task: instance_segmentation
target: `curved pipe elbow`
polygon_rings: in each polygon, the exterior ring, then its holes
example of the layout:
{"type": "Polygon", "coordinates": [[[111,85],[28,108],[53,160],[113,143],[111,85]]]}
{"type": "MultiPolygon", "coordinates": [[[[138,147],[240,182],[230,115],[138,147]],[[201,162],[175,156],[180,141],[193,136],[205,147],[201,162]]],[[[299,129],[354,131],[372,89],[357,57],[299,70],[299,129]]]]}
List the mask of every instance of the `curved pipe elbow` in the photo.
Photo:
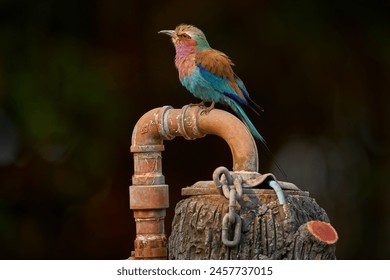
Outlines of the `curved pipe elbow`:
{"type": "Polygon", "coordinates": [[[259,166],[257,146],[254,139],[246,126],[235,116],[223,110],[213,109],[207,114],[200,114],[198,117],[198,124],[199,130],[206,134],[211,134],[216,135],[224,139],[227,144],[228,144],[232,154],[233,162],[233,166],[232,170],[236,172],[240,171],[249,172],[258,172],[259,166]]]}

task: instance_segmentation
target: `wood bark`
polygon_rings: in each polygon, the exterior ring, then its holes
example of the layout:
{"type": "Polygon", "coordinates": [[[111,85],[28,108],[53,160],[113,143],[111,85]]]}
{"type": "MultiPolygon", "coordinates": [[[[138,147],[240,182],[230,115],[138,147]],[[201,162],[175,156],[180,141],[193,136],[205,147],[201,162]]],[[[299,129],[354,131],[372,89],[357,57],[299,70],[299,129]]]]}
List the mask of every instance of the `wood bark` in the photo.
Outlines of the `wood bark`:
{"type": "Polygon", "coordinates": [[[216,194],[192,196],[180,201],[176,206],[168,248],[169,252],[169,259],[212,259],[216,260],[225,259],[243,259],[247,260],[274,259],[335,259],[335,244],[337,240],[337,233],[329,223],[329,219],[326,213],[307,192],[299,191],[284,191],[287,204],[280,206],[276,196],[272,190],[260,190],[255,193],[244,194],[237,205],[237,213],[242,218],[241,238],[240,243],[234,247],[227,247],[221,242],[222,220],[228,209],[229,202],[224,196],[216,194]],[[325,229],[333,231],[336,237],[329,243],[330,238],[322,237],[318,230],[313,232],[312,228],[309,226],[311,221],[321,221],[326,223],[325,229]]]}

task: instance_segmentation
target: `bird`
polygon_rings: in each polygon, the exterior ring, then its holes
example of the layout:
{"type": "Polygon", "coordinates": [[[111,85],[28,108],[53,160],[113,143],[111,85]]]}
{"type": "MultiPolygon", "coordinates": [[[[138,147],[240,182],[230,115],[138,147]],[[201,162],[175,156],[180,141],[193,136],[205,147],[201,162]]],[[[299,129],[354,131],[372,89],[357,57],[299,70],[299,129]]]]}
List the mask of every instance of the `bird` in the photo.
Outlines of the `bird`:
{"type": "MultiPolygon", "coordinates": [[[[271,154],[266,141],[253,124],[242,107],[249,107],[258,115],[265,110],[251,99],[247,90],[243,82],[234,72],[232,67],[234,65],[231,59],[224,53],[218,50],[212,48],[209,44],[203,31],[193,25],[185,24],[180,24],[173,30],[162,30],[157,33],[170,36],[176,52],[175,59],[175,65],[178,71],[181,84],[193,95],[202,101],[199,105],[204,106],[205,102],[211,102],[211,105],[205,109],[205,113],[210,112],[214,107],[216,102],[230,107],[233,111],[244,123],[255,138],[262,143],[266,150],[271,154]]],[[[277,163],[278,169],[284,173],[277,163]]]]}

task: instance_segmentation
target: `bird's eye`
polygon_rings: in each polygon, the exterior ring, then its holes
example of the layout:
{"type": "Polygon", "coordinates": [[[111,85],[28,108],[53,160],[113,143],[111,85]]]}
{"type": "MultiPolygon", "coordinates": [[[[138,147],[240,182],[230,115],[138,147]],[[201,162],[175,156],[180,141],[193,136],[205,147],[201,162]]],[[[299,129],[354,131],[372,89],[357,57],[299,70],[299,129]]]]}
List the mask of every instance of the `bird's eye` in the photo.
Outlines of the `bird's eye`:
{"type": "Polygon", "coordinates": [[[181,37],[186,39],[190,39],[191,38],[188,34],[184,33],[180,35],[182,36],[181,37]]]}

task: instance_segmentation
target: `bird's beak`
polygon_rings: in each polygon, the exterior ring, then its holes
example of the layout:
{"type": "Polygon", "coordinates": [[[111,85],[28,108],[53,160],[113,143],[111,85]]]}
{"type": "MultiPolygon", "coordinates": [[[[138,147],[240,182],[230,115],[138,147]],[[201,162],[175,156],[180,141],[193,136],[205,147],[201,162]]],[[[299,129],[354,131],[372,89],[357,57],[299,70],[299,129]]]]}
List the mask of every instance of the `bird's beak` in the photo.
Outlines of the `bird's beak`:
{"type": "Polygon", "coordinates": [[[159,34],[165,34],[171,36],[169,37],[173,37],[173,36],[175,32],[174,30],[162,30],[157,33],[159,34]]]}

